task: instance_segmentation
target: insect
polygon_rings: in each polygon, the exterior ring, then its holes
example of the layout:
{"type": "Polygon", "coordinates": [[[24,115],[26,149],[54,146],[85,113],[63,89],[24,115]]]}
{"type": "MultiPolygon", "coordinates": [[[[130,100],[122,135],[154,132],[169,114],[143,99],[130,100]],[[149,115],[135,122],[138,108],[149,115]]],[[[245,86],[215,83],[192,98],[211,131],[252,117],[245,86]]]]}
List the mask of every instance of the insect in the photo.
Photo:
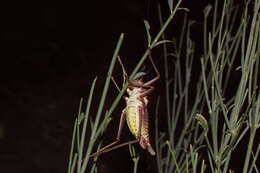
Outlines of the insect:
{"type": "Polygon", "coordinates": [[[115,141],[99,150],[99,151],[89,156],[92,157],[102,154],[123,146],[138,142],[143,149],[147,149],[152,156],[156,154],[150,143],[149,130],[148,114],[147,107],[148,101],[147,97],[154,89],[153,83],[154,83],[160,78],[160,74],[152,58],[151,54],[149,54],[149,58],[156,73],[156,77],[144,83],[141,79],[130,80],[128,85],[127,92],[129,96],[125,98],[126,104],[126,108],[122,111],[118,131],[117,136],[115,141]],[[136,140],[126,142],[115,146],[120,140],[121,134],[126,119],[127,124],[131,133],[135,136],[136,140]]]}

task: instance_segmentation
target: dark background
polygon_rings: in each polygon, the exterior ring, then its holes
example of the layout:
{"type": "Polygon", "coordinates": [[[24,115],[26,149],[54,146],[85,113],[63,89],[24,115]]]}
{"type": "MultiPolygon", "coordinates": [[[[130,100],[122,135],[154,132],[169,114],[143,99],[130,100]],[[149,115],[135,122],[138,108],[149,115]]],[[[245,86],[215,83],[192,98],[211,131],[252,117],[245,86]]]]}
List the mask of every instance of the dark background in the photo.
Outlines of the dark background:
{"type": "MultiPolygon", "coordinates": [[[[7,173],[24,172],[53,173],[66,172],[69,154],[73,122],[77,114],[80,97],[87,98],[92,80],[97,76],[98,78],[94,101],[94,105],[91,110],[94,115],[110,61],[120,33],[125,33],[125,37],[120,54],[128,72],[131,72],[146,48],[146,36],[143,19],[149,20],[152,34],[159,32],[157,5],[160,1],[118,0],[117,1],[93,2],[80,6],[83,8],[73,8],[69,6],[65,8],[6,8],[0,10],[1,31],[0,72],[1,76],[0,95],[1,114],[0,119],[0,172],[7,173]]],[[[127,149],[119,149],[118,152],[112,152],[100,157],[98,164],[101,172],[132,172],[132,162],[127,149]]],[[[184,1],[182,6],[190,9],[188,15],[189,19],[197,20],[192,29],[192,38],[198,43],[202,32],[203,9],[208,1],[199,1],[184,1]]],[[[155,158],[140,150],[141,154],[140,172],[156,172],[155,158]]],[[[120,112],[125,105],[122,101],[114,114],[115,119],[109,127],[104,140],[108,143],[115,138],[119,119],[120,112]]],[[[183,19],[183,12],[179,12],[167,31],[171,37],[179,33],[183,19]]],[[[107,98],[112,98],[106,102],[105,109],[109,107],[117,91],[112,87],[107,98]]],[[[169,14],[167,3],[162,1],[161,4],[165,18],[169,14]]],[[[152,98],[164,94],[160,83],[157,88],[152,98]]],[[[114,76],[121,76],[122,72],[120,66],[116,65],[114,76]]],[[[157,60],[156,63],[161,72],[163,72],[162,60],[157,60]]],[[[158,59],[162,58],[156,49],[154,53],[158,59]]],[[[130,139],[126,129],[123,139],[130,139]]],[[[155,104],[155,99],[151,100],[151,105],[155,104]]]]}

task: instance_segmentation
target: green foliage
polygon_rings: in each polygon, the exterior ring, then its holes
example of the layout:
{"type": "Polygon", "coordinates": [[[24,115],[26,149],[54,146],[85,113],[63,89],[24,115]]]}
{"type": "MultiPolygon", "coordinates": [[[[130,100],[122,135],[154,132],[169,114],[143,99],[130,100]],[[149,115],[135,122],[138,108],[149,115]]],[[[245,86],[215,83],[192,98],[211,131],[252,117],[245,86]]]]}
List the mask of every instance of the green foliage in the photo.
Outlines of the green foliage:
{"type": "MultiPolygon", "coordinates": [[[[147,33],[148,47],[128,79],[135,79],[145,74],[138,71],[153,48],[160,45],[163,49],[165,96],[158,98],[155,113],[156,117],[155,124],[156,154],[158,173],[183,172],[206,172],[223,173],[232,172],[230,165],[231,160],[236,158],[232,155],[246,133],[250,134],[245,158],[239,158],[244,160],[243,173],[252,172],[259,172],[259,168],[256,162],[259,158],[260,144],[254,149],[253,145],[256,140],[257,130],[260,126],[260,94],[259,90],[260,44],[260,0],[247,1],[242,11],[234,4],[233,0],[225,1],[221,4],[216,0],[214,6],[210,5],[205,8],[204,13],[203,48],[202,56],[195,53],[196,44],[190,39],[190,29],[195,21],[189,21],[187,15],[185,14],[182,32],[179,37],[166,40],[167,35],[165,30],[172,20],[180,5],[181,1],[177,2],[175,8],[173,8],[174,1],[168,0],[170,15],[164,22],[161,13],[162,8],[158,7],[161,29],[153,39],[150,33],[148,20],[143,22],[147,33]],[[166,103],[166,116],[167,130],[159,131],[162,118],[158,115],[161,108],[161,102],[166,103]],[[195,83],[193,78],[195,63],[200,59],[200,71],[196,71],[199,75],[195,83]],[[241,77],[235,88],[232,84],[232,74],[239,74],[241,77]],[[240,58],[239,66],[233,62],[240,58]],[[249,10],[249,4],[253,5],[253,11],[249,10]],[[231,88],[233,95],[228,94],[231,88]],[[169,68],[174,69],[171,74],[169,68]]],[[[104,105],[110,82],[112,78],[113,71],[123,39],[123,35],[121,35],[113,55],[96,115],[89,114],[97,78],[93,81],[89,96],[86,110],[82,113],[82,99],[81,101],[78,116],[75,121],[68,169],[68,173],[76,172],[80,173],[87,172],[97,172],[96,162],[97,156],[93,160],[89,157],[91,153],[98,151],[103,142],[96,141],[105,131],[111,119],[111,115],[122,97],[127,87],[127,81],[108,110],[103,112],[104,105]],[[90,138],[86,140],[86,132],[90,133],[90,138]]],[[[131,144],[129,150],[134,162],[134,173],[138,172],[138,162],[141,158],[136,156],[136,151],[131,144]]]]}
{"type": "Polygon", "coordinates": [[[204,21],[204,47],[203,54],[201,58],[201,70],[200,75],[195,85],[191,82],[192,78],[193,64],[196,55],[194,50],[196,45],[190,38],[190,27],[194,21],[188,21],[186,16],[183,26],[182,33],[178,39],[178,45],[174,38],[173,46],[177,50],[169,50],[164,44],[165,78],[165,88],[166,94],[168,131],[164,132],[163,137],[158,130],[158,125],[156,125],[157,153],[158,172],[205,172],[207,167],[207,171],[214,172],[232,172],[230,165],[230,161],[237,158],[232,157],[234,150],[247,132],[251,134],[247,147],[247,153],[245,158],[239,158],[244,160],[243,173],[256,171],[259,172],[259,168],[255,164],[259,151],[259,147],[253,151],[253,143],[255,142],[256,131],[259,126],[260,119],[259,68],[260,30],[259,1],[249,2],[254,5],[254,12],[248,10],[249,1],[246,5],[243,12],[238,13],[239,8],[235,6],[233,1],[224,1],[224,4],[219,4],[216,0],[214,6],[207,6],[204,12],[205,16],[204,21]],[[230,76],[235,73],[241,75],[236,87],[232,86],[233,82],[230,76]],[[241,63],[239,67],[235,67],[235,58],[241,57],[241,63]],[[227,98],[229,87],[232,87],[233,96],[227,98]],[[174,56],[175,60],[174,64],[169,64],[169,56],[174,56]],[[174,75],[169,74],[168,68],[174,66],[174,75]],[[206,149],[206,156],[202,154],[201,148],[206,149]],[[213,17],[209,18],[209,13],[213,13],[213,17]],[[178,127],[183,127],[181,131],[177,131],[178,127]],[[191,93],[195,93],[195,97],[191,97],[191,93]],[[240,22],[236,26],[234,22],[240,22]],[[207,27],[212,25],[212,29],[207,27]],[[205,106],[207,110],[205,113],[205,106]]]}

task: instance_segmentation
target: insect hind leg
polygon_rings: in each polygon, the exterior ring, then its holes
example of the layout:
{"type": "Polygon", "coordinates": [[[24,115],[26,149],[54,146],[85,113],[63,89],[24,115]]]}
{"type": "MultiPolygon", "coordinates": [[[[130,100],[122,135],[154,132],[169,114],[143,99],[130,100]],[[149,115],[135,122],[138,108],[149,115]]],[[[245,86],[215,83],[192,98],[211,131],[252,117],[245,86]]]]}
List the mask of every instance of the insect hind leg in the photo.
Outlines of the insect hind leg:
{"type": "MultiPolygon", "coordinates": [[[[110,148],[108,147],[101,152],[104,153],[105,153],[113,150],[118,148],[131,144],[136,143],[139,141],[137,140],[133,140],[131,141],[125,142],[121,144],[119,144],[110,148]]],[[[97,153],[96,155],[95,153],[90,156],[92,157],[100,154],[97,153]]]]}
{"type": "Polygon", "coordinates": [[[112,146],[119,142],[120,140],[120,139],[122,132],[123,126],[125,122],[126,116],[125,110],[123,110],[121,114],[121,115],[118,131],[117,136],[115,141],[109,144],[101,149],[97,152],[90,155],[90,157],[93,157],[101,154],[112,150],[110,147],[114,148],[112,146]]]}

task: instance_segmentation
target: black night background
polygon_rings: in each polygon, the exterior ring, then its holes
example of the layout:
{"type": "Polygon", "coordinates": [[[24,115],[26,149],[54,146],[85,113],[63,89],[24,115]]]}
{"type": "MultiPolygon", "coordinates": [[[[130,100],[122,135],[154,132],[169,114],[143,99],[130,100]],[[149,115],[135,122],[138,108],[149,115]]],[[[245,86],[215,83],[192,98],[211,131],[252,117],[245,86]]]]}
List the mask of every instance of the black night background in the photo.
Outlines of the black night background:
{"type": "MultiPolygon", "coordinates": [[[[94,114],[96,110],[113,52],[120,34],[124,32],[124,41],[119,54],[128,72],[132,70],[147,47],[147,39],[143,19],[149,20],[151,28],[151,33],[157,33],[160,28],[158,18],[157,3],[161,4],[163,11],[163,15],[167,16],[168,10],[167,3],[161,0],[154,1],[124,0],[102,1],[87,2],[79,8],[73,8],[69,6],[62,8],[46,8],[38,7],[4,8],[0,10],[1,31],[0,72],[0,103],[1,107],[0,120],[0,173],[28,172],[47,173],[61,173],[67,170],[74,119],[77,115],[80,98],[86,102],[93,79],[97,76],[97,83],[96,92],[91,110],[94,114]]],[[[125,173],[132,172],[132,163],[127,147],[100,156],[97,164],[101,172],[125,173]]],[[[202,33],[203,8],[209,3],[205,0],[195,1],[184,0],[181,6],[189,9],[188,18],[196,21],[191,30],[191,38],[199,45],[202,33]]],[[[121,111],[125,107],[125,102],[121,101],[113,114],[113,119],[104,136],[104,143],[107,144],[115,139],[121,111]]],[[[139,168],[140,172],[156,172],[156,159],[139,147],[138,151],[141,157],[139,168]]],[[[184,11],[180,11],[175,17],[167,32],[172,37],[180,33],[184,11]]],[[[152,113],[154,111],[157,95],[163,95],[163,78],[155,85],[156,89],[151,95],[149,105],[152,113]]],[[[160,72],[164,70],[160,46],[152,52],[160,72]]],[[[112,83],[104,109],[108,109],[114,97],[118,92],[112,83]]],[[[115,68],[113,76],[120,81],[122,74],[121,68],[118,64],[115,68]]],[[[125,127],[122,140],[126,141],[133,138],[125,127]]],[[[198,55],[201,54],[202,48],[198,46],[196,50],[198,55]]],[[[152,136],[154,136],[154,125],[151,125],[152,136]]],[[[144,65],[143,69],[148,70],[150,65],[144,65]]],[[[154,116],[151,112],[151,121],[154,121],[154,116]]],[[[238,159],[237,163],[231,164],[238,164],[242,161],[238,159]]],[[[148,76],[154,75],[152,71],[148,76]]],[[[234,82],[238,80],[234,76],[234,82]]]]}

